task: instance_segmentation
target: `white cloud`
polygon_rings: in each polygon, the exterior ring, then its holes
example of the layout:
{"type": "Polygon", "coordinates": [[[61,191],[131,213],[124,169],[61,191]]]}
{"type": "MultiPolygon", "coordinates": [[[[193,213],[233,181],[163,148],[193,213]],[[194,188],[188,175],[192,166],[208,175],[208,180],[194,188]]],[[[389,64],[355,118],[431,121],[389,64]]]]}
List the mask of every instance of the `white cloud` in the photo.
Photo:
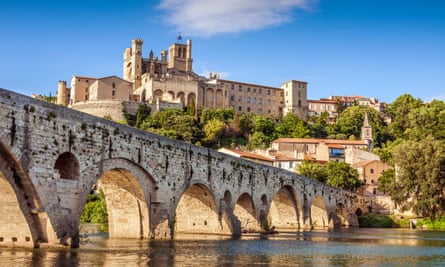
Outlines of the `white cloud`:
{"type": "Polygon", "coordinates": [[[308,10],[316,0],[161,0],[159,8],[165,11],[163,18],[167,23],[173,25],[177,31],[183,32],[188,35],[200,36],[205,37],[223,33],[233,33],[251,30],[255,30],[278,25],[292,20],[292,10],[297,9],[308,10]]]}

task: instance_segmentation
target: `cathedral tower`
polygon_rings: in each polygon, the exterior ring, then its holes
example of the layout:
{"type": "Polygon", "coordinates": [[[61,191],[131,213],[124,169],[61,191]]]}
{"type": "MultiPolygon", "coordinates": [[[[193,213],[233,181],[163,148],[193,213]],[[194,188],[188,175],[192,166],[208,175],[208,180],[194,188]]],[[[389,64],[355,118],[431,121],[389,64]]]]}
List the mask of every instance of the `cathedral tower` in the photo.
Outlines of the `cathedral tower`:
{"type": "Polygon", "coordinates": [[[186,44],[181,44],[182,37],[178,35],[178,39],[177,43],[172,44],[169,48],[169,53],[168,51],[169,56],[168,69],[175,69],[182,72],[192,72],[192,62],[193,62],[191,54],[192,46],[192,41],[189,39],[186,44]]]}
{"type": "Polygon", "coordinates": [[[124,53],[123,72],[123,78],[128,81],[134,82],[134,90],[141,86],[142,66],[142,48],[143,40],[138,38],[132,40],[132,47],[126,49],[124,53]]]}

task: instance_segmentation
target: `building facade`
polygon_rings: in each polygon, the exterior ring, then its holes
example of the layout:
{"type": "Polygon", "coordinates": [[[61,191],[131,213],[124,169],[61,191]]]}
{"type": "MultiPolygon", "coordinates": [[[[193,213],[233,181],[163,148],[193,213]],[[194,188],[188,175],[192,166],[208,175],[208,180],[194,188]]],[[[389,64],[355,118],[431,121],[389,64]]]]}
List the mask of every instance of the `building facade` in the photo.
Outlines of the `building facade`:
{"type": "Polygon", "coordinates": [[[123,57],[123,78],[112,76],[99,79],[90,77],[73,76],[70,89],[66,87],[66,82],[59,82],[57,103],[74,107],[81,102],[107,100],[126,101],[134,101],[144,103],[153,103],[157,101],[178,103],[182,106],[194,105],[197,109],[202,108],[232,108],[237,111],[262,115],[281,116],[290,112],[297,114],[302,119],[308,119],[307,82],[303,81],[291,80],[282,83],[281,87],[276,87],[223,79],[216,73],[210,73],[206,76],[197,75],[193,70],[192,45],[191,39],[182,44],[182,38],[178,37],[178,41],[170,46],[167,50],[162,50],[159,57],[154,55],[153,51],[148,52],[148,57],[143,57],[143,39],[132,39],[132,46],[125,49],[123,57]]]}

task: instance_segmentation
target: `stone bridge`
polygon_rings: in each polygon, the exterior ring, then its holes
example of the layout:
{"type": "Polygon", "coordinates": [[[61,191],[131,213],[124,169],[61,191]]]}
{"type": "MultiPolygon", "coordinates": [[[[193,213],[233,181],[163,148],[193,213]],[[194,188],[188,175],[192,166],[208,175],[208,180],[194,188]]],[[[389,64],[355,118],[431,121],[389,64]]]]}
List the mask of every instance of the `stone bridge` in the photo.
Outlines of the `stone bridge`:
{"type": "Polygon", "coordinates": [[[181,233],[194,233],[240,235],[244,232],[258,231],[272,226],[281,231],[294,231],[316,228],[357,226],[357,212],[367,212],[373,203],[355,194],[337,189],[291,172],[225,155],[211,149],[196,146],[143,131],[70,109],[41,101],[0,88],[0,246],[37,247],[42,244],[54,245],[61,244],[74,247],[78,245],[80,218],[89,193],[96,184],[104,191],[108,211],[110,238],[145,238],[170,239],[181,233]]]}

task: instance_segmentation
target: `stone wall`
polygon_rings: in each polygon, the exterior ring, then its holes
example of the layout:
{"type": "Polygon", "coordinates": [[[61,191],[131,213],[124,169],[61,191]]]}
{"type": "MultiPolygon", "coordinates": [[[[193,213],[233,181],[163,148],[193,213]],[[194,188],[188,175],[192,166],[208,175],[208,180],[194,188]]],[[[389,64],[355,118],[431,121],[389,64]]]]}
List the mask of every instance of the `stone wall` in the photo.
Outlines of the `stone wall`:
{"type": "MultiPolygon", "coordinates": [[[[239,217],[244,215],[255,217],[258,222],[268,216],[272,200],[276,201],[278,207],[290,203],[294,207],[300,224],[307,223],[303,218],[309,216],[307,212],[315,203],[323,219],[327,221],[341,203],[353,215],[356,208],[371,205],[367,200],[349,192],[336,189],[288,171],[229,156],[207,148],[196,146],[146,132],[70,109],[37,100],[8,91],[0,89],[0,117],[6,119],[0,121],[0,142],[27,174],[19,178],[35,187],[41,218],[48,218],[46,224],[41,220],[36,221],[37,225],[30,225],[31,233],[34,227],[39,227],[42,236],[55,236],[60,244],[68,243],[75,246],[81,214],[88,195],[95,183],[103,184],[107,199],[111,203],[119,200],[127,204],[115,209],[110,205],[111,234],[117,237],[131,233],[132,237],[172,238],[177,228],[183,231],[196,231],[198,225],[207,232],[220,233],[236,233],[242,222],[249,218],[237,218],[233,212],[237,204],[243,206],[247,213],[238,213],[239,217]],[[55,165],[67,155],[77,163],[63,166],[55,165]],[[283,187],[292,193],[292,197],[275,197],[283,187]],[[64,172],[72,171],[79,174],[69,178],[60,176],[62,168],[68,168],[64,172]],[[253,208],[246,204],[247,196],[251,197],[253,208]],[[192,211],[197,215],[190,219],[186,211],[192,211]]],[[[0,223],[14,224],[8,220],[0,223]]],[[[287,211],[277,209],[278,213],[287,211]]],[[[2,171],[4,176],[9,175],[2,171]]]]}

